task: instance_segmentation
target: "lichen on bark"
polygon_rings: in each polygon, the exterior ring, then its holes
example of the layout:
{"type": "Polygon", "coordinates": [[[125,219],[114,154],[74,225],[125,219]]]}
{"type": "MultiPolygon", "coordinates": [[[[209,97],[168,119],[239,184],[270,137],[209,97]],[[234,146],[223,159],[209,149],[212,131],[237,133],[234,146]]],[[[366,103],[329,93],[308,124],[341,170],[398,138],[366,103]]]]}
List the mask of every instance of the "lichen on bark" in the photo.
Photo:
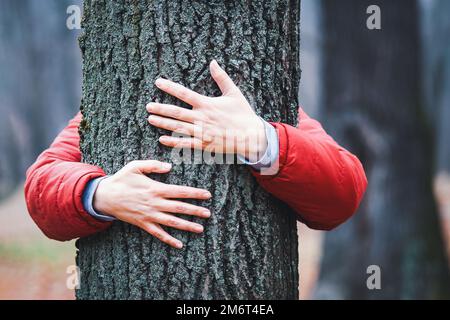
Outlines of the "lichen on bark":
{"type": "MultiPolygon", "coordinates": [[[[113,174],[130,161],[140,159],[170,160],[170,150],[158,144],[157,138],[164,132],[151,127],[147,122],[146,103],[156,100],[181,105],[177,101],[157,90],[153,82],[162,75],[204,94],[218,96],[220,92],[209,76],[208,64],[214,58],[224,66],[260,116],[268,120],[295,124],[297,119],[299,68],[299,1],[278,0],[260,1],[206,1],[86,0],[84,4],[83,35],[80,39],[84,62],[83,100],[82,105],[83,121],[80,132],[83,161],[100,166],[109,174],[113,174]]],[[[246,166],[239,165],[196,165],[184,163],[173,167],[172,172],[165,176],[150,176],[168,183],[194,186],[210,190],[214,198],[203,204],[212,210],[212,217],[206,222],[200,221],[205,227],[204,234],[198,235],[172,230],[168,231],[186,244],[183,250],[172,249],[134,226],[117,222],[107,231],[78,241],[77,263],[81,271],[81,287],[77,292],[78,299],[298,299],[298,262],[296,220],[290,208],[261,189],[246,166]]]]}

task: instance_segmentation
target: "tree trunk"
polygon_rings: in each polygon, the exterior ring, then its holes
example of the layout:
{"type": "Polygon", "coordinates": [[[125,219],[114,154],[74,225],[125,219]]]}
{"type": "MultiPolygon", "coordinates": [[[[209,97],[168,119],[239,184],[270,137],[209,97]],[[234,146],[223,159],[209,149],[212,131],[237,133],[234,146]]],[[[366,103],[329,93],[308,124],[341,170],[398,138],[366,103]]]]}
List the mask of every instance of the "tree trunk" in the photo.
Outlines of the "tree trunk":
{"type": "Polygon", "coordinates": [[[424,110],[420,103],[420,61],[417,6],[415,2],[404,0],[391,1],[385,0],[378,1],[382,15],[382,31],[373,31],[366,29],[366,8],[373,3],[367,0],[347,0],[343,1],[325,0],[323,4],[326,44],[324,68],[325,79],[324,124],[336,139],[358,155],[366,168],[369,184],[364,203],[352,221],[326,237],[321,274],[316,294],[317,298],[375,299],[448,298],[450,287],[448,271],[436,209],[432,193],[432,138],[424,110]],[[366,272],[369,265],[378,265],[381,269],[381,290],[369,290],[366,282],[369,276],[366,272]]]}
{"type": "MultiPolygon", "coordinates": [[[[166,103],[180,103],[155,89],[154,82],[160,75],[177,81],[203,94],[220,95],[209,74],[208,63],[214,58],[223,64],[259,114],[267,119],[295,124],[297,117],[297,98],[299,75],[299,1],[278,0],[262,1],[104,1],[86,0],[84,6],[84,34],[80,40],[84,61],[84,77],[82,109],[84,120],[81,127],[83,161],[103,167],[111,175],[131,160],[144,159],[170,160],[170,150],[158,144],[157,139],[163,132],[148,125],[145,104],[156,99],[166,103]]],[[[173,249],[133,226],[118,222],[105,232],[79,240],[77,262],[81,271],[81,288],[77,292],[78,299],[294,299],[298,298],[297,249],[296,219],[288,207],[261,189],[246,167],[241,165],[197,165],[185,163],[174,166],[172,173],[163,177],[151,176],[167,183],[207,188],[214,197],[206,204],[214,214],[205,224],[205,232],[201,235],[168,230],[186,244],[182,251],[173,249]]]]}

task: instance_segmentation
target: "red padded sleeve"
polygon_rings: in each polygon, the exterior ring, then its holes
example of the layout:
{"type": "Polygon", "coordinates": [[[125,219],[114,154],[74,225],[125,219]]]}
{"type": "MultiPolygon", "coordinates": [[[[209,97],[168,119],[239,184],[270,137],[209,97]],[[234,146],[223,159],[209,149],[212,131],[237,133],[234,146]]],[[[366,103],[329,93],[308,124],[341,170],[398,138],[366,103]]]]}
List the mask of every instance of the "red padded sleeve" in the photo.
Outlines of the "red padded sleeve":
{"type": "Polygon", "coordinates": [[[363,167],[358,158],[340,146],[327,134],[318,121],[311,118],[300,108],[299,123],[297,128],[281,123],[272,123],[278,132],[279,140],[279,169],[277,175],[265,176],[257,172],[253,173],[262,187],[270,193],[291,206],[298,215],[299,220],[314,229],[331,230],[349,219],[357,210],[367,187],[367,181],[363,167]]]}
{"type": "Polygon", "coordinates": [[[78,113],[69,123],[67,127],[60,133],[48,149],[43,152],[32,166],[27,170],[25,188],[25,196],[29,214],[46,236],[52,239],[64,241],[86,236],[106,229],[111,223],[97,220],[85,211],[82,202],[82,197],[85,186],[92,179],[104,176],[104,171],[98,167],[81,163],[81,154],[79,146],[80,140],[78,130],[82,115],[78,113]]]}

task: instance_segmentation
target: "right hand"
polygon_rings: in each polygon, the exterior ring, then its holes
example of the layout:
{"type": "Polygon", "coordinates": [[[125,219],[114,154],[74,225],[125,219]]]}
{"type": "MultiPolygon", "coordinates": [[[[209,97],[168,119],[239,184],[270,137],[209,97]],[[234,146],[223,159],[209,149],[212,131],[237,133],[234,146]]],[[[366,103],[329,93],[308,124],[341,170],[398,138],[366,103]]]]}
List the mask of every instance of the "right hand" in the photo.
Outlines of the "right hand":
{"type": "Polygon", "coordinates": [[[182,214],[206,218],[210,217],[211,213],[208,209],[172,199],[193,199],[206,200],[211,198],[211,194],[206,190],[183,186],[169,185],[148,178],[145,174],[156,173],[167,173],[172,169],[170,164],[152,160],[146,161],[134,161],[128,164],[115,174],[101,181],[94,196],[93,206],[96,211],[112,216],[119,220],[135,225],[169,245],[179,249],[183,248],[183,243],[166,232],[161,226],[162,225],[186,231],[197,233],[203,232],[203,226],[175,216],[174,214],[182,214]]]}

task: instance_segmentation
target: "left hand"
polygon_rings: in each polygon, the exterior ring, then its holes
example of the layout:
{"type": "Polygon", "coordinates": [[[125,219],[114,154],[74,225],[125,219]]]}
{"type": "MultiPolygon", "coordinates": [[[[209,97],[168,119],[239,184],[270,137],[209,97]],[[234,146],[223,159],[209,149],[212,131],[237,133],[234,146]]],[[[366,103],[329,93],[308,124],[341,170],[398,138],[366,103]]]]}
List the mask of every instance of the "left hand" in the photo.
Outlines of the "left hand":
{"type": "Polygon", "coordinates": [[[219,153],[231,153],[240,155],[251,161],[257,161],[267,148],[267,141],[263,122],[256,114],[242,93],[223,69],[213,60],[210,65],[211,74],[221,91],[223,96],[217,97],[207,97],[188,89],[181,85],[165,79],[157,79],[155,83],[158,88],[192,106],[192,110],[173,105],[157,103],[149,103],[146,110],[151,114],[148,120],[153,126],[190,136],[184,138],[168,136],[162,136],[159,140],[162,144],[169,147],[201,149],[219,153]]]}

